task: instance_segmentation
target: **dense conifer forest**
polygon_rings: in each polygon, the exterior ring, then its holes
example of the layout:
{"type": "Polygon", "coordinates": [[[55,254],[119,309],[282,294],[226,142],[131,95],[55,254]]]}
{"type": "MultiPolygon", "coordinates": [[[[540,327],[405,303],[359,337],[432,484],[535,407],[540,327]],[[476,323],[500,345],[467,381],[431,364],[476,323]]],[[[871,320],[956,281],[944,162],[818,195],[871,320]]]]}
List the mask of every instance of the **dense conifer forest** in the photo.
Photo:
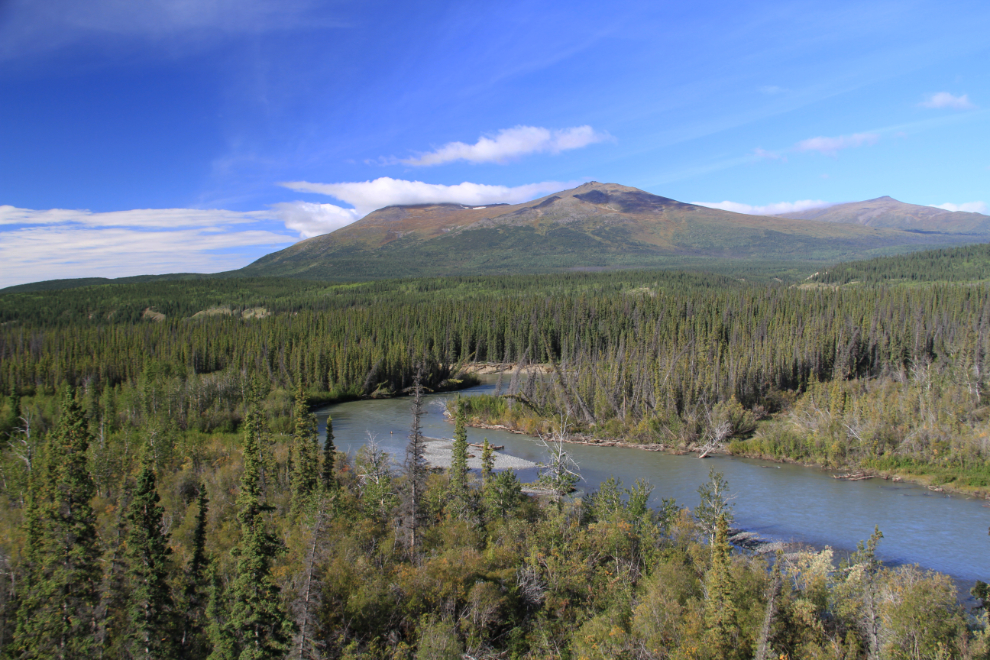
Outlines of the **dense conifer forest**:
{"type": "MultiPolygon", "coordinates": [[[[388,281],[342,285],[274,279],[159,281],[0,295],[0,386],[7,395],[0,409],[0,649],[10,658],[563,658],[881,658],[988,657],[987,613],[963,609],[950,578],[910,566],[886,567],[875,558],[881,530],[841,563],[827,549],[774,556],[749,552],[730,544],[731,505],[721,476],[713,473],[698,502],[665,502],[656,510],[647,506],[653,485],[611,481],[581,500],[569,495],[568,471],[551,459],[537,490],[524,492],[513,471],[466,470],[464,426],[497,423],[558,438],[659,444],[676,450],[717,451],[895,473],[957,489],[990,489],[986,357],[990,347],[990,288],[943,275],[957,269],[949,255],[899,257],[889,270],[933,263],[907,286],[858,276],[859,284],[814,286],[720,275],[644,272],[388,281]],[[325,438],[317,437],[312,405],[349,398],[407,396],[410,403],[410,445],[401,466],[372,443],[350,456],[335,450],[331,423],[325,438]],[[421,392],[464,387],[477,363],[508,365],[497,395],[463,397],[450,410],[457,423],[451,468],[432,469],[422,461],[421,392]]],[[[841,272],[880,272],[865,262],[841,272]]],[[[986,258],[964,247],[960,259],[986,258]]]]}

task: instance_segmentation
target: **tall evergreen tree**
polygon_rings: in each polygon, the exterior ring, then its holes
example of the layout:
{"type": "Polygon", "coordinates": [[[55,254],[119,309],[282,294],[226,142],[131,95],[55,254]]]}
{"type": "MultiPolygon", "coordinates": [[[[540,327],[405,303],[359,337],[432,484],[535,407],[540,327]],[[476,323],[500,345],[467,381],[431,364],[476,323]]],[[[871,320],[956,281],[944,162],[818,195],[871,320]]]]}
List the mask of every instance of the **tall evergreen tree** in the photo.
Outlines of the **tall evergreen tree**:
{"type": "Polygon", "coordinates": [[[241,527],[241,539],[237,549],[236,571],[231,590],[230,628],[233,633],[238,660],[265,660],[283,657],[289,648],[293,633],[293,625],[281,602],[280,589],[272,574],[272,561],[283,549],[278,539],[268,532],[264,514],[271,509],[264,504],[258,456],[258,441],[259,431],[255,423],[245,425],[244,466],[237,499],[238,517],[241,527]]]}
{"type": "Polygon", "coordinates": [[[157,491],[157,480],[150,452],[146,452],[126,519],[128,524],[126,551],[128,595],[128,615],[130,623],[129,648],[133,658],[144,660],[160,660],[177,656],[175,608],[169,585],[170,561],[171,550],[168,545],[168,537],[163,528],[164,509],[157,491]]]}
{"type": "Polygon", "coordinates": [[[10,441],[10,437],[21,424],[20,417],[21,417],[20,398],[17,394],[15,386],[12,383],[10,393],[7,399],[6,412],[0,422],[0,446],[6,446],[10,441]]]}
{"type": "Polygon", "coordinates": [[[66,390],[61,405],[61,417],[50,441],[42,474],[33,488],[26,523],[27,547],[25,551],[28,567],[13,645],[14,656],[21,658],[70,659],[91,657],[94,647],[94,611],[99,601],[98,590],[101,573],[98,562],[99,552],[94,513],[90,505],[95,489],[87,467],[87,451],[90,441],[90,433],[84,415],[71,390],[66,390]]]}
{"type": "Polygon", "coordinates": [[[731,545],[728,540],[728,524],[726,516],[723,512],[717,517],[715,537],[711,545],[711,565],[705,577],[705,588],[706,592],[705,613],[706,640],[710,658],[726,659],[738,657],[738,637],[739,633],[736,608],[733,597],[734,584],[731,572],[731,545]]]}
{"type": "Polygon", "coordinates": [[[455,424],[451,466],[449,472],[449,513],[454,517],[464,517],[469,511],[468,472],[468,448],[466,424],[466,415],[459,397],[455,404],[455,412],[454,416],[455,424]]]}
{"type": "Polygon", "coordinates": [[[482,454],[482,478],[483,488],[487,487],[491,480],[494,468],[495,457],[494,456],[494,451],[486,436],[483,441],[482,454]]]}
{"type": "Polygon", "coordinates": [[[301,384],[296,391],[294,415],[295,426],[292,444],[295,456],[294,467],[291,483],[291,512],[293,517],[298,516],[312,505],[313,497],[320,484],[317,426],[316,416],[309,411],[301,384]]]}
{"type": "Polygon", "coordinates": [[[180,640],[184,657],[195,659],[206,657],[206,631],[202,623],[206,618],[206,611],[209,588],[209,560],[206,549],[208,510],[209,512],[209,501],[205,486],[200,484],[197,500],[197,509],[196,524],[194,529],[192,554],[186,574],[186,583],[183,591],[184,609],[183,632],[180,640]]]}
{"type": "Polygon", "coordinates": [[[418,367],[413,387],[412,424],[406,450],[404,467],[406,479],[403,503],[403,523],[409,534],[409,549],[414,553],[419,540],[417,535],[423,518],[423,499],[425,492],[427,471],[428,467],[425,458],[425,442],[421,427],[421,418],[423,414],[422,388],[422,367],[418,367]]]}
{"type": "Polygon", "coordinates": [[[229,602],[216,562],[210,562],[207,572],[207,578],[209,586],[208,601],[206,606],[207,634],[212,649],[207,660],[238,660],[240,652],[231,620],[229,602]]]}
{"type": "Polygon", "coordinates": [[[336,452],[333,429],[332,417],[328,415],[326,426],[326,435],[323,450],[323,458],[321,470],[321,480],[323,488],[329,491],[335,489],[337,482],[334,472],[335,468],[336,452]]]}

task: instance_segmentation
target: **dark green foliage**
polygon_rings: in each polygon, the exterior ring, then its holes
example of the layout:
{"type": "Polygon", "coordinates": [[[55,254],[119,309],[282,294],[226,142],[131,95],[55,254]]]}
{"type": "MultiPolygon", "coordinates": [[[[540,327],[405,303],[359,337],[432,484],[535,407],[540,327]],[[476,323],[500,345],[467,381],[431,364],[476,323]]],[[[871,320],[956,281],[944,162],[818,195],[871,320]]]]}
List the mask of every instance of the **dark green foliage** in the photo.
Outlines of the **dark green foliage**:
{"type": "Polygon", "coordinates": [[[90,656],[94,648],[94,610],[99,600],[98,589],[100,581],[99,552],[94,513],[89,503],[96,491],[87,468],[87,452],[91,438],[86,420],[70,389],[66,389],[61,404],[61,417],[47,449],[44,464],[33,486],[25,523],[27,572],[13,644],[14,652],[20,658],[56,658],[68,660],[90,656]]]}
{"type": "MultiPolygon", "coordinates": [[[[309,510],[320,485],[320,477],[319,454],[316,417],[309,410],[301,385],[296,390],[294,416],[295,426],[292,444],[294,462],[291,483],[291,514],[297,516],[309,510]]],[[[332,428],[328,421],[328,429],[332,428]]]]}
{"type": "Polygon", "coordinates": [[[328,415],[326,423],[326,432],[323,450],[323,457],[320,469],[321,484],[326,491],[332,491],[337,487],[337,482],[335,474],[336,450],[334,439],[332,417],[328,415]]]}
{"type": "Polygon", "coordinates": [[[131,657],[146,660],[156,660],[177,657],[178,646],[176,638],[178,623],[169,584],[171,550],[168,545],[168,538],[163,529],[164,509],[160,502],[155,471],[149,456],[146,454],[133,494],[127,515],[126,570],[128,593],[128,611],[130,627],[128,645],[131,657]]]}
{"type": "Polygon", "coordinates": [[[417,534],[425,519],[425,501],[428,466],[425,459],[425,441],[421,428],[421,418],[423,414],[422,387],[418,372],[413,386],[412,421],[403,468],[405,479],[402,503],[402,523],[408,535],[407,542],[411,553],[415,553],[419,540],[417,534]]]}
{"type": "Polygon", "coordinates": [[[454,437],[452,445],[452,458],[449,473],[448,511],[455,517],[463,517],[467,515],[470,507],[468,488],[468,449],[466,419],[459,400],[454,405],[454,418],[455,424],[454,437]]]}
{"type": "Polygon", "coordinates": [[[485,486],[483,492],[483,499],[486,513],[490,519],[499,518],[506,518],[514,515],[523,500],[522,486],[517,477],[514,470],[508,469],[496,473],[485,486]]]}
{"type": "Polygon", "coordinates": [[[21,419],[20,397],[17,394],[12,384],[10,394],[7,398],[6,404],[0,411],[0,446],[5,446],[11,441],[11,437],[22,424],[21,419]]]}
{"type": "MultiPolygon", "coordinates": [[[[260,431],[252,420],[245,424],[244,465],[237,501],[241,538],[237,548],[236,569],[230,592],[229,632],[239,660],[264,660],[282,658],[288,650],[293,632],[293,625],[281,601],[280,588],[272,574],[273,561],[283,548],[279,540],[268,531],[264,513],[270,509],[264,504],[261,483],[261,462],[258,457],[260,431]]],[[[225,635],[220,634],[221,646],[225,646],[225,635]]]]}
{"type": "Polygon", "coordinates": [[[481,475],[484,486],[487,486],[490,482],[493,473],[494,465],[494,451],[486,436],[482,444],[482,453],[481,457],[482,465],[481,475]]]}
{"type": "Polygon", "coordinates": [[[239,650],[237,640],[237,632],[234,628],[229,611],[230,603],[219,571],[216,563],[211,563],[208,569],[209,595],[206,610],[208,624],[207,631],[208,639],[211,650],[207,660],[239,660],[239,650]]]}
{"type": "Polygon", "coordinates": [[[183,612],[182,619],[183,633],[180,640],[184,657],[195,659],[205,658],[209,652],[209,642],[204,622],[209,620],[206,613],[210,590],[209,559],[206,546],[207,545],[209,501],[204,484],[199,484],[196,506],[197,511],[192,543],[192,554],[185,575],[185,586],[183,590],[183,612]]]}
{"type": "MultiPolygon", "coordinates": [[[[370,444],[350,459],[336,452],[330,420],[318,478],[328,491],[312,487],[317,446],[300,384],[312,403],[362,396],[415,395],[415,387],[450,390],[469,382],[456,372],[465,361],[552,365],[532,379],[521,368],[507,388],[512,397],[480,396],[463,399],[464,424],[494,421],[546,436],[561,432],[691,448],[727,432],[731,448],[781,458],[899,470],[990,487],[990,460],[985,447],[990,291],[982,284],[814,288],[755,285],[717,276],[628,272],[522,277],[400,281],[331,286],[296,282],[114,284],[71,292],[0,295],[0,388],[17,390],[0,408],[0,420],[21,419],[0,448],[0,569],[15,589],[0,588],[0,633],[19,610],[12,657],[59,657],[56,639],[67,640],[63,657],[122,657],[145,619],[130,616],[129,602],[167,602],[160,579],[131,578],[133,566],[162,567],[182,615],[181,655],[192,658],[284,657],[292,636],[287,603],[293,603],[304,649],[331,657],[407,658],[460,651],[472,657],[699,657],[708,647],[751,657],[769,621],[764,649],[793,657],[864,657],[868,649],[898,657],[985,653],[990,637],[965,630],[948,579],[905,567],[883,569],[875,555],[876,538],[838,572],[824,553],[804,553],[783,563],[779,599],[769,608],[771,573],[762,558],[728,552],[718,534],[728,512],[716,474],[693,514],[668,501],[650,510],[651,486],[607,482],[583,501],[562,497],[553,507],[523,494],[513,471],[493,471],[493,453],[486,439],[480,490],[460,466],[446,478],[412,457],[398,474],[388,454],[370,444]],[[182,318],[223,303],[234,312],[264,305],[273,315],[250,319],[237,314],[182,318]],[[465,494],[481,515],[441,515],[452,491],[465,494]],[[289,515],[313,495],[326,503],[327,516],[289,515]],[[66,398],[61,414],[53,394],[68,382],[80,386],[79,402],[66,398]],[[152,464],[138,465],[139,439],[153,436],[152,464]],[[174,562],[163,557],[162,519],[168,519],[174,562]],[[161,323],[139,317],[148,306],[160,311],[172,299],[161,323]],[[128,585],[144,579],[161,598],[128,585]],[[319,591],[306,602],[304,583],[319,591]]],[[[415,420],[411,440],[424,440],[415,420]]]]}
{"type": "Polygon", "coordinates": [[[985,281],[990,279],[990,243],[955,248],[932,250],[898,256],[877,258],[872,260],[843,263],[825,269],[814,276],[813,281],[829,284],[846,284],[850,283],[877,284],[904,283],[985,281]]]}
{"type": "Polygon", "coordinates": [[[707,655],[714,659],[728,659],[745,656],[738,644],[739,629],[737,622],[737,612],[734,600],[734,583],[731,571],[731,546],[728,540],[728,522],[724,514],[720,514],[717,519],[714,538],[711,545],[711,565],[705,577],[705,616],[707,655]]]}

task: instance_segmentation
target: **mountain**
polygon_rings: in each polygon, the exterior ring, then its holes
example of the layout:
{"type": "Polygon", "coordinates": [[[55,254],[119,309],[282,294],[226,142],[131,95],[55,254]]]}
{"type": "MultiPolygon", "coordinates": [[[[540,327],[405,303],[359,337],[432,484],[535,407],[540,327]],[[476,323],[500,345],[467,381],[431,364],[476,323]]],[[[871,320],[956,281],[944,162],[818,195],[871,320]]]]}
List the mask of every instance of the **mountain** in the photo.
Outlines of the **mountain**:
{"type": "Polygon", "coordinates": [[[952,234],[980,234],[990,236],[990,216],[977,213],[948,211],[940,208],[903,203],[888,196],[861,202],[847,203],[793,213],[778,214],[774,217],[810,220],[825,222],[853,224],[879,228],[888,228],[919,232],[934,232],[952,234]]]}
{"type": "Polygon", "coordinates": [[[926,235],[892,229],[822,221],[745,215],[684,203],[621,185],[592,182],[524,204],[470,207],[456,204],[438,204],[385,207],[346,227],[326,235],[314,237],[259,259],[237,273],[246,276],[281,276],[336,280],[357,280],[389,277],[524,273],[621,268],[708,268],[717,261],[829,263],[911,251],[923,248],[976,242],[973,238],[946,234],[926,235]]]}

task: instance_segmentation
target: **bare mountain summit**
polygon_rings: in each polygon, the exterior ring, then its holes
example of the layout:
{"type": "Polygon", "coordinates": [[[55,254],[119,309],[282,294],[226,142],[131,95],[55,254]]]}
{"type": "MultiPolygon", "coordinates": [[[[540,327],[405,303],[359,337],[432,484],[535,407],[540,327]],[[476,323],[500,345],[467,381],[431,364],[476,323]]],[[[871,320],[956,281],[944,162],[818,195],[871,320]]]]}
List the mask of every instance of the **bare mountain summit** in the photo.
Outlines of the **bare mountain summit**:
{"type": "Polygon", "coordinates": [[[793,213],[779,214],[775,217],[812,220],[824,222],[855,224],[872,227],[897,229],[919,232],[934,232],[952,234],[979,234],[990,235],[990,217],[979,213],[953,212],[934,207],[909,204],[886,196],[866,201],[840,204],[793,213]]]}

